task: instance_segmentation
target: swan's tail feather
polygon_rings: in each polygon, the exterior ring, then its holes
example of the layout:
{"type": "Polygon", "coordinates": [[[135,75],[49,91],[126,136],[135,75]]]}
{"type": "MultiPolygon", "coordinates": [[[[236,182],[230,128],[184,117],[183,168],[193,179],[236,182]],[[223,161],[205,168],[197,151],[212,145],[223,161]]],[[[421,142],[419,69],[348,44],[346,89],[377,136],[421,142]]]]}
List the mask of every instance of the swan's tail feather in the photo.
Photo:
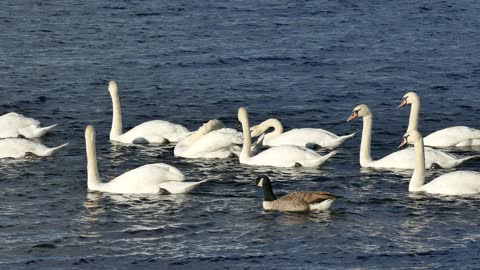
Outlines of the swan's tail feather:
{"type": "Polygon", "coordinates": [[[332,157],[338,152],[336,151],[331,151],[331,152],[317,159],[313,160],[306,160],[298,163],[304,167],[318,167],[320,166],[326,161],[332,157]]]}
{"type": "Polygon", "coordinates": [[[201,184],[208,181],[209,180],[201,180],[203,181],[195,182],[187,182],[169,181],[159,184],[159,188],[161,189],[165,189],[168,193],[169,194],[181,194],[188,193],[199,186],[201,184]]]}
{"type": "Polygon", "coordinates": [[[45,152],[43,156],[50,156],[54,155],[59,151],[68,145],[69,144],[68,142],[64,144],[56,147],[50,148],[46,151],[45,152]]]}
{"type": "Polygon", "coordinates": [[[473,156],[469,156],[462,158],[457,159],[457,160],[453,166],[454,167],[455,167],[469,160],[474,159],[480,158],[480,155],[471,155],[473,156]]]}
{"type": "Polygon", "coordinates": [[[19,134],[26,138],[37,138],[41,137],[46,134],[49,130],[57,126],[57,124],[52,125],[47,127],[38,127],[34,125],[29,126],[18,130],[19,134]]]}
{"type": "Polygon", "coordinates": [[[352,133],[352,134],[341,136],[340,136],[335,140],[334,140],[332,144],[328,145],[327,145],[324,147],[331,148],[335,148],[339,146],[345,142],[347,140],[354,137],[356,134],[357,133],[352,133]]]}

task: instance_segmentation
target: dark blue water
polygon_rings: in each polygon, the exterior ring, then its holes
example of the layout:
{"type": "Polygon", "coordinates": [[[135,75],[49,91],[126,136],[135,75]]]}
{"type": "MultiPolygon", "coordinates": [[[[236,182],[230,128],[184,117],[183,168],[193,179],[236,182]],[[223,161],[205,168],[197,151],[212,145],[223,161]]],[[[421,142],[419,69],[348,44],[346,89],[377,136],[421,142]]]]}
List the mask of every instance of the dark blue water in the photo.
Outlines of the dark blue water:
{"type": "MultiPolygon", "coordinates": [[[[125,126],[129,128],[149,119],[166,119],[194,129],[209,119],[218,118],[230,126],[235,125],[238,106],[247,106],[253,124],[273,116],[281,119],[287,127],[320,127],[339,134],[361,131],[361,120],[348,125],[343,123],[357,103],[368,103],[374,114],[373,157],[379,158],[395,150],[406,128],[409,109],[395,110],[405,92],[416,90],[422,98],[421,130],[424,134],[453,125],[466,125],[478,128],[480,92],[480,2],[473,0],[441,1],[277,1],[106,1],[7,1],[0,2],[0,114],[15,111],[39,119],[46,125],[58,123],[58,127],[42,139],[49,147],[69,141],[71,145],[56,157],[37,160],[0,162],[0,269],[280,269],[356,268],[361,269],[409,268],[438,268],[457,269],[478,267],[480,208],[479,198],[440,197],[408,194],[410,172],[400,173],[360,170],[358,160],[360,135],[346,143],[339,153],[321,169],[278,169],[241,166],[236,159],[204,161],[173,158],[173,145],[124,147],[108,142],[111,117],[111,103],[107,88],[108,80],[118,80],[125,126]],[[147,163],[163,162],[176,166],[191,180],[212,180],[191,194],[179,196],[130,196],[89,193],[86,189],[86,163],[83,132],[88,123],[96,127],[100,172],[104,179],[111,179],[125,171],[147,163]],[[266,213],[261,210],[261,193],[251,184],[260,172],[272,177],[275,193],[305,190],[326,190],[339,196],[331,212],[307,214],[266,213]]],[[[462,169],[479,171],[479,160],[463,164],[462,169]]],[[[468,149],[460,154],[478,153],[478,149],[468,149]]],[[[446,171],[429,173],[429,179],[446,171]]]]}

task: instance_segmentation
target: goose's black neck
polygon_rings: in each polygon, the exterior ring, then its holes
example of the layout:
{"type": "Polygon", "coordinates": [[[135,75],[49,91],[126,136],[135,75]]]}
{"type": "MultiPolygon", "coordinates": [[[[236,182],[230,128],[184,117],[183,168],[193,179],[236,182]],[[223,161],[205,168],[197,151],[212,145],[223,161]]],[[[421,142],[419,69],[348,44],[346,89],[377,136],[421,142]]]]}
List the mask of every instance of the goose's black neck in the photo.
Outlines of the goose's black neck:
{"type": "Polygon", "coordinates": [[[272,187],[270,181],[266,181],[263,185],[264,195],[264,201],[272,201],[276,200],[276,198],[272,190],[272,187]]]}

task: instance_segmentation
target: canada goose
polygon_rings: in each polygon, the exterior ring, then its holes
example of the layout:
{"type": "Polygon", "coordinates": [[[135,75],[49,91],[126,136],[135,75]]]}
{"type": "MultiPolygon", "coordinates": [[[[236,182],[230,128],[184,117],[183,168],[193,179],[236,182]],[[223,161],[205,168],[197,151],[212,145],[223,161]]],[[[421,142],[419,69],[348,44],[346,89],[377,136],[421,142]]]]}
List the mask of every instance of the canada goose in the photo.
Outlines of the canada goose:
{"type": "Polygon", "coordinates": [[[273,193],[270,179],[266,176],[259,176],[256,180],[255,184],[258,186],[263,188],[264,192],[263,208],[266,210],[273,210],[291,212],[298,212],[317,211],[328,210],[335,198],[330,192],[315,191],[297,192],[287,194],[277,199],[273,193]]]}

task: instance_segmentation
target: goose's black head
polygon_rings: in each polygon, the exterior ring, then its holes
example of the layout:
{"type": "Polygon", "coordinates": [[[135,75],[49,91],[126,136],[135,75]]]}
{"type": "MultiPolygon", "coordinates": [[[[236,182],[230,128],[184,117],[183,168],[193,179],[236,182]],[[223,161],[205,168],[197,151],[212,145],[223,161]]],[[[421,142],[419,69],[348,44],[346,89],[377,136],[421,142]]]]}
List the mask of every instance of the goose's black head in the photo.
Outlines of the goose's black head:
{"type": "Polygon", "coordinates": [[[270,180],[268,176],[263,175],[258,177],[257,177],[255,181],[255,185],[261,187],[270,186],[271,184],[270,180]]]}

